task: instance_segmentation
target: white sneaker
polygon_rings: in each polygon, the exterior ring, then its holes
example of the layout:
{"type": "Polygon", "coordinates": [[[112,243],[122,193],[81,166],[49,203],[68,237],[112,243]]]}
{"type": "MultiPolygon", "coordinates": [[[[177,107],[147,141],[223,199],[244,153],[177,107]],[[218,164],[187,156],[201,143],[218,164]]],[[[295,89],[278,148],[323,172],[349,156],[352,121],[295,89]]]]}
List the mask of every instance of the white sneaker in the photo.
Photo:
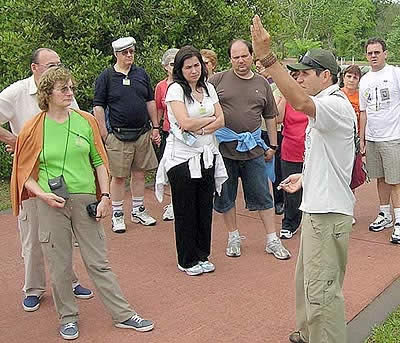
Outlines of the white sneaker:
{"type": "Polygon", "coordinates": [[[126,230],[126,226],[124,220],[124,213],[121,211],[116,211],[118,212],[114,212],[112,216],[112,228],[113,232],[118,233],[124,233],[126,230]]]}
{"type": "Polygon", "coordinates": [[[134,208],[132,209],[131,216],[131,221],[134,223],[139,223],[145,226],[152,226],[156,224],[156,220],[147,213],[147,211],[144,206],[139,206],[141,207],[134,208]]]}
{"type": "Polygon", "coordinates": [[[199,261],[199,265],[200,265],[203,271],[203,273],[209,273],[215,271],[215,265],[209,261],[208,260],[206,261],[199,261]]]}
{"type": "Polygon", "coordinates": [[[164,210],[163,217],[162,217],[164,221],[172,221],[174,220],[174,216],[173,207],[172,203],[165,206],[164,205],[164,210]]]}
{"type": "Polygon", "coordinates": [[[396,244],[400,244],[400,222],[396,223],[395,223],[392,235],[391,236],[391,243],[396,244]]]}
{"type": "Polygon", "coordinates": [[[379,232],[383,230],[392,226],[393,226],[393,221],[391,216],[386,218],[383,212],[379,212],[378,215],[374,221],[369,225],[369,229],[370,231],[379,232]]]}
{"type": "Polygon", "coordinates": [[[270,242],[266,244],[265,251],[270,254],[272,254],[278,259],[283,260],[290,259],[291,255],[289,251],[284,247],[280,239],[275,239],[270,242]]]}
{"type": "Polygon", "coordinates": [[[228,241],[226,249],[226,255],[229,257],[240,257],[241,255],[241,240],[246,239],[246,237],[245,236],[241,236],[238,234],[231,237],[230,238],[228,234],[228,241]]]}
{"type": "Polygon", "coordinates": [[[194,276],[199,275],[203,273],[203,271],[202,267],[198,264],[192,267],[188,268],[184,268],[182,267],[178,264],[177,266],[180,271],[185,272],[186,272],[186,274],[190,276],[194,276]]]}

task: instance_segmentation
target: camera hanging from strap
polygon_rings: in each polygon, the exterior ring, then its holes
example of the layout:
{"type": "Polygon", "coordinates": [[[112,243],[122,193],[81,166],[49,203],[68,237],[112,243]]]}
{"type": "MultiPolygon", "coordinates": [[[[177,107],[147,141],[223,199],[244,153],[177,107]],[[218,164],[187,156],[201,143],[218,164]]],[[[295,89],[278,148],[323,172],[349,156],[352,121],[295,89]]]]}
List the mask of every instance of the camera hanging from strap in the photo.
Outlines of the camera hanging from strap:
{"type": "Polygon", "coordinates": [[[69,197],[69,193],[65,181],[63,174],[66,160],[66,156],[68,148],[69,137],[70,133],[70,114],[68,114],[68,126],[66,142],[64,153],[63,165],[62,168],[61,175],[50,179],[47,167],[46,159],[45,154],[45,131],[46,123],[44,120],[43,127],[43,158],[44,166],[46,171],[48,182],[49,187],[52,192],[58,196],[64,198],[66,201],[69,197]]]}

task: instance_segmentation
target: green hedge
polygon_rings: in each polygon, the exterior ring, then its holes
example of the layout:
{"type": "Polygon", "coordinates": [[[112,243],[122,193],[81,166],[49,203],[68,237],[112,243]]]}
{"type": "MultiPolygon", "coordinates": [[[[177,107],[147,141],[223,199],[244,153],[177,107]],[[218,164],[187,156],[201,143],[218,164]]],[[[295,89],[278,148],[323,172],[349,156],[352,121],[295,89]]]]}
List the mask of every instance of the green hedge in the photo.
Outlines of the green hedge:
{"type": "Polygon", "coordinates": [[[11,175],[12,159],[11,155],[5,151],[5,144],[1,143],[0,144],[0,180],[7,180],[9,179],[11,175]]]}
{"type": "Polygon", "coordinates": [[[112,63],[112,55],[111,42],[120,37],[129,35],[135,37],[137,44],[136,63],[146,69],[154,84],[165,76],[160,64],[161,56],[166,49],[191,44],[199,48],[210,48],[216,50],[223,65],[227,64],[226,46],[231,39],[240,37],[249,38],[249,25],[253,13],[248,7],[247,1],[199,0],[105,0],[101,1],[85,0],[44,1],[40,0],[3,0],[4,4],[0,9],[0,90],[16,80],[29,76],[30,53],[40,46],[50,47],[59,53],[63,61],[72,71],[78,82],[77,98],[81,107],[87,110],[91,108],[94,82],[99,73],[112,63]]]}
{"type": "MultiPolygon", "coordinates": [[[[221,0],[99,0],[66,0],[62,1],[26,0],[3,0],[0,9],[0,90],[18,80],[30,75],[30,57],[32,52],[39,47],[50,47],[59,53],[64,64],[70,68],[78,83],[77,99],[81,109],[90,110],[92,106],[94,82],[99,73],[112,63],[111,41],[123,36],[134,36],[137,42],[136,63],[144,68],[150,74],[153,85],[166,76],[160,64],[161,56],[166,49],[191,44],[199,48],[212,48],[218,53],[220,60],[220,67],[226,67],[228,62],[226,50],[229,41],[234,38],[249,38],[249,26],[253,13],[246,0],[229,1],[221,0]]],[[[0,156],[0,175],[9,176],[10,158],[1,151],[0,156]]],[[[263,7],[268,10],[268,5],[263,7]]]]}

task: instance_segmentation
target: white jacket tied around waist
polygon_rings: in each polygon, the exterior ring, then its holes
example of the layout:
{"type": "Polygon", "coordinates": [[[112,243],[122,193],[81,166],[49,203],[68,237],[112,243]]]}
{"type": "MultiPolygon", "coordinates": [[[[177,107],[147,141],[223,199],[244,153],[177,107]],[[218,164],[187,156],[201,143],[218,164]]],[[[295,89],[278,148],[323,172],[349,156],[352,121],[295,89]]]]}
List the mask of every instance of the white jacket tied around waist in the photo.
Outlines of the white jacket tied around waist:
{"type": "MultiPolygon", "coordinates": [[[[202,178],[200,159],[203,153],[204,168],[207,169],[211,168],[214,164],[214,156],[215,158],[215,173],[214,171],[215,186],[217,193],[220,194],[222,187],[222,185],[228,178],[227,172],[221,155],[215,142],[215,139],[210,140],[209,144],[198,146],[189,146],[178,139],[171,133],[168,138],[166,147],[158,168],[156,177],[155,192],[156,197],[159,202],[163,202],[164,187],[168,182],[167,172],[172,168],[183,163],[188,162],[190,174],[191,178],[202,178]]],[[[202,137],[200,138],[205,138],[210,134],[202,137]]]]}

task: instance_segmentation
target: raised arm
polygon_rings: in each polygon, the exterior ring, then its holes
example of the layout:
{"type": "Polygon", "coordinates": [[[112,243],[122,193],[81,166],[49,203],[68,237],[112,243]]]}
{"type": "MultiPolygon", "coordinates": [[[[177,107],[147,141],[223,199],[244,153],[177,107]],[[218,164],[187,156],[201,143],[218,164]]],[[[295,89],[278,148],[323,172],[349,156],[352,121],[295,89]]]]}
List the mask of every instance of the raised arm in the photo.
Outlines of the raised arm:
{"type": "MultiPolygon", "coordinates": [[[[290,75],[286,71],[281,64],[276,61],[268,67],[268,73],[269,73],[283,95],[295,110],[305,113],[309,117],[315,118],[316,112],[316,107],[313,101],[290,75]]],[[[251,32],[254,51],[257,58],[261,61],[270,55],[271,52],[270,47],[270,34],[263,28],[260,18],[256,15],[253,19],[253,24],[251,27],[251,32]]]]}

